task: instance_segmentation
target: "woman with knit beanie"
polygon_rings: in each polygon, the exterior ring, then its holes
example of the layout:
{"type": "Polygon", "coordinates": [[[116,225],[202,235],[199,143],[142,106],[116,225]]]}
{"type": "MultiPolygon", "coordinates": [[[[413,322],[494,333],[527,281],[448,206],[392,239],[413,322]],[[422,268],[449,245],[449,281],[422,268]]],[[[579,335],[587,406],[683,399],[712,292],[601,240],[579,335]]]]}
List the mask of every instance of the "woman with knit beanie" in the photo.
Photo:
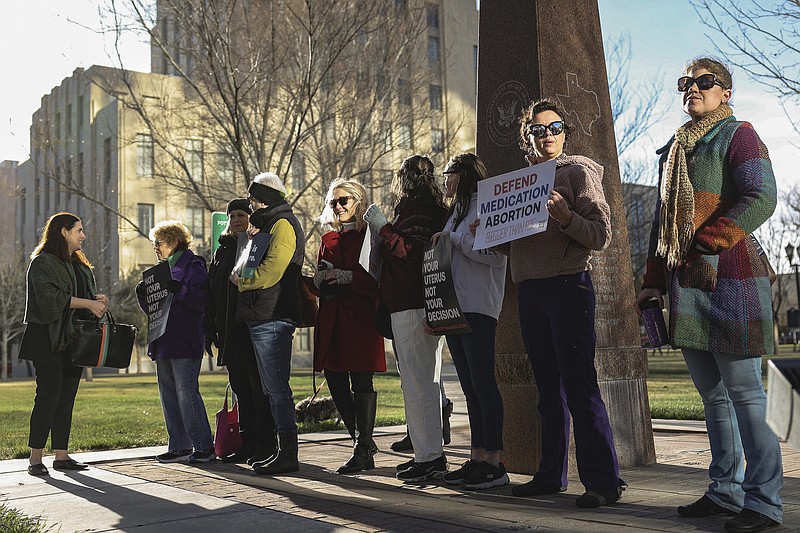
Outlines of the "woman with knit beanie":
{"type": "Polygon", "coordinates": [[[380,288],[383,300],[391,315],[391,324],[398,363],[402,370],[401,381],[408,432],[413,445],[414,458],[398,466],[397,478],[409,483],[442,478],[447,471],[447,464],[443,451],[441,395],[440,389],[441,355],[438,337],[427,334],[426,329],[422,268],[424,245],[435,233],[442,230],[447,219],[442,192],[437,184],[432,161],[424,155],[414,155],[404,159],[392,182],[392,189],[398,201],[394,209],[393,221],[389,222],[376,204],[370,205],[364,216],[372,231],[380,236],[383,262],[380,278],[380,288]]]}
{"type": "Polygon", "coordinates": [[[235,198],[227,204],[228,225],[219,239],[219,247],[216,251],[209,267],[208,295],[203,322],[206,352],[211,356],[213,344],[218,350],[217,360],[218,365],[227,367],[231,387],[237,397],[241,440],[241,446],[235,453],[221,458],[223,462],[252,464],[263,461],[275,455],[277,448],[274,420],[271,411],[269,397],[263,392],[257,363],[247,324],[236,321],[238,298],[238,288],[229,280],[236,263],[238,234],[247,231],[249,224],[250,204],[247,198],[235,198]]]}
{"type": "Polygon", "coordinates": [[[374,456],[378,449],[373,438],[378,396],[373,387],[373,373],[386,371],[384,340],[376,328],[374,318],[378,305],[379,291],[376,279],[365,270],[359,261],[366,234],[367,224],[363,218],[367,205],[367,193],[363,185],[351,179],[336,179],[330,185],[320,219],[321,224],[332,229],[322,235],[317,261],[318,270],[314,278],[314,284],[320,296],[319,312],[314,333],[314,372],[324,371],[327,384],[341,417],[354,441],[353,453],[349,460],[337,469],[339,474],[350,474],[374,468],[374,456]]]}
{"type": "Polygon", "coordinates": [[[750,123],[735,120],[729,103],[733,89],[730,71],[719,61],[705,57],[690,61],[677,83],[683,110],[691,119],[679,128],[668,144],[660,150],[659,197],[651,237],[643,288],[634,305],[638,313],[643,302],[656,298],[663,308],[663,294],[670,294],[670,336],[673,347],[681,348],[692,379],[703,401],[712,457],[709,472],[711,481],[704,495],[693,503],[678,508],[678,514],[685,517],[704,517],[719,514],[737,515],[724,526],[730,532],[758,532],[782,522],[783,509],[779,493],[783,483],[782,458],[777,437],[766,424],[766,396],[762,385],[761,358],[773,350],[770,282],[767,269],[760,259],[751,233],[770,217],[776,206],[775,181],[767,150],[750,123]]]}

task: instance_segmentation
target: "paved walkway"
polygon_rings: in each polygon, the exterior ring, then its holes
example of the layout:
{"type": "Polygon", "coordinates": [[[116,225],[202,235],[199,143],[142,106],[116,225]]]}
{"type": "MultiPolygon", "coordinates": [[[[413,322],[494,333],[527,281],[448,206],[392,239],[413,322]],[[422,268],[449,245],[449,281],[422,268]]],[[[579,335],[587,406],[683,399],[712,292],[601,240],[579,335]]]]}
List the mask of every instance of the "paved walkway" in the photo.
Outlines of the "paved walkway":
{"type": "MultiPolygon", "coordinates": [[[[654,420],[657,465],[625,470],[621,475],[630,485],[619,504],[593,510],[578,509],[573,500],[584,491],[578,480],[572,478],[568,492],[554,496],[531,499],[513,498],[509,486],[473,493],[438,484],[404,485],[394,478],[395,466],[410,456],[389,451],[389,444],[403,433],[403,427],[379,428],[376,439],[381,449],[374,470],[355,476],[340,476],[334,471],[350,454],[349,438],[341,431],[301,436],[300,456],[302,465],[299,473],[273,477],[255,476],[249,468],[216,462],[200,466],[184,464],[159,464],[152,459],[164,447],[75,454],[76,458],[93,464],[88,471],[68,473],[51,470],[51,477],[33,478],[26,473],[27,460],[0,461],[0,500],[30,516],[42,516],[61,533],[118,531],[142,533],[183,532],[286,532],[381,531],[409,533],[425,531],[450,532],[488,531],[493,532],[543,531],[550,532],[722,532],[725,518],[684,519],[677,516],[675,508],[701,497],[707,484],[706,469],[711,456],[702,423],[654,420]]],[[[785,486],[782,495],[786,512],[784,526],[777,531],[800,532],[800,452],[784,445],[785,486]]],[[[445,449],[452,467],[468,459],[468,432],[463,399],[458,397],[454,376],[447,375],[446,384],[455,405],[453,443],[445,449]]],[[[529,480],[527,476],[511,475],[512,485],[529,480]]],[[[51,466],[52,456],[44,464],[51,466]]]]}

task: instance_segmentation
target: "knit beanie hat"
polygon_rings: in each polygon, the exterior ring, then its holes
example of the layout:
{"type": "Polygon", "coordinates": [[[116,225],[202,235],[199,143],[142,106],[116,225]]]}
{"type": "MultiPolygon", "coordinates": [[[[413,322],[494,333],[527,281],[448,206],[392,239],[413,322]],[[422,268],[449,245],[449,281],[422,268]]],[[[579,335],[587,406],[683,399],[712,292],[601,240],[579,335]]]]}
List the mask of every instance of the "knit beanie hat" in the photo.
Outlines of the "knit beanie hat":
{"type": "Polygon", "coordinates": [[[227,213],[229,216],[232,211],[237,210],[243,211],[250,214],[250,205],[249,201],[245,198],[235,198],[228,203],[227,208],[227,213]]]}
{"type": "Polygon", "coordinates": [[[285,198],[287,191],[280,177],[273,173],[269,172],[265,172],[256,176],[248,189],[249,194],[256,199],[265,204],[270,205],[285,198]]]}

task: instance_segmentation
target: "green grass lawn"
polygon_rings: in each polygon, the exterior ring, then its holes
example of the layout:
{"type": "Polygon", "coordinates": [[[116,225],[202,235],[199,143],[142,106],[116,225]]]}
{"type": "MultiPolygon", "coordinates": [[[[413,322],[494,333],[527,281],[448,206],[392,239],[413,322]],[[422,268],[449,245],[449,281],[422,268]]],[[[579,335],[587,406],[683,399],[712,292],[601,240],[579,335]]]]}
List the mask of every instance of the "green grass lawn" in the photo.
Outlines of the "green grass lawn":
{"type": "MultiPolygon", "coordinates": [[[[167,440],[159,398],[155,375],[151,374],[96,376],[92,382],[82,382],[76,399],[70,447],[72,451],[102,450],[166,444],[167,440]]],[[[652,418],[703,420],[702,404],[689,376],[679,351],[650,351],[648,387],[652,418]]],[[[29,418],[36,384],[31,378],[0,383],[0,425],[4,430],[0,435],[0,459],[28,457],[27,441],[29,418]]],[[[375,374],[375,386],[379,396],[377,426],[404,424],[403,400],[398,376],[390,374],[375,374]]],[[[226,371],[200,375],[201,390],[213,428],[214,415],[221,407],[227,382],[226,371]]],[[[296,402],[312,394],[311,372],[294,370],[291,384],[296,402]]],[[[301,432],[333,429],[333,422],[326,422],[319,425],[300,425],[301,432]]],[[[793,353],[791,346],[783,346],[779,358],[800,357],[800,353],[793,353]]],[[[320,395],[330,395],[324,387],[320,395]]],[[[764,378],[766,382],[766,359],[764,365],[764,378]]]]}

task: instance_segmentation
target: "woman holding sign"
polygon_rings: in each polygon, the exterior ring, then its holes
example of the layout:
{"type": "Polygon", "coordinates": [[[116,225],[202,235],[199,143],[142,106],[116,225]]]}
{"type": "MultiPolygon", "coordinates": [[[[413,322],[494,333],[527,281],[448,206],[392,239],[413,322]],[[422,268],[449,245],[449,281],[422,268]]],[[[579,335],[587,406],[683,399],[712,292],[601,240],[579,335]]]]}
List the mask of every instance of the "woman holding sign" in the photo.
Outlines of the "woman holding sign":
{"type": "Polygon", "coordinates": [[[769,274],[750,235],[771,216],[776,206],[776,184],[767,149],[750,123],[737,121],[729,104],[733,88],[731,73],[725,65],[707,56],[689,62],[676,83],[682,106],[690,120],[678,128],[670,142],[660,150],[659,200],[652,228],[642,290],[634,305],[639,313],[643,302],[655,298],[663,305],[663,294],[670,294],[670,343],[681,350],[695,386],[702,399],[712,458],[708,471],[711,481],[703,497],[676,510],[683,517],[703,517],[721,514],[739,514],[724,525],[727,531],[761,531],[781,523],[784,511],[779,493],[784,481],[779,441],[766,422],[767,397],[762,384],[762,356],[773,352],[773,328],[769,274]]]}
{"type": "Polygon", "coordinates": [[[50,473],[42,462],[43,450],[49,434],[55,454],[53,468],[57,470],[82,470],[88,466],[70,458],[67,450],[71,429],[73,407],[83,369],[73,364],[65,349],[75,337],[73,318],[101,318],[107,310],[108,298],[102,294],[98,294],[91,264],[82,251],[85,235],[81,220],[73,214],[62,212],[51,216],[43,229],[40,242],[31,255],[31,260],[26,277],[25,330],[18,358],[32,361],[36,372],[36,393],[30,419],[29,446],[31,450],[28,473],[35,476],[46,476],[50,473]]]}
{"type": "Polygon", "coordinates": [[[497,322],[503,303],[507,259],[504,255],[490,249],[473,251],[474,238],[468,226],[477,216],[477,195],[478,181],[488,178],[487,170],[481,159],[468,152],[451,157],[444,172],[446,196],[453,199],[449,211],[450,215],[443,231],[434,235],[432,239],[435,245],[440,239],[449,239],[451,246],[451,271],[458,301],[472,332],[466,334],[446,336],[447,341],[467,403],[471,434],[471,457],[458,469],[445,475],[443,480],[449,484],[459,484],[470,491],[509,484],[509,479],[504,466],[500,461],[500,453],[503,448],[503,403],[495,378],[495,337],[497,322]]]}
{"type": "Polygon", "coordinates": [[[376,418],[377,394],[373,387],[373,373],[386,371],[384,340],[376,328],[374,318],[378,306],[379,292],[377,282],[359,262],[368,224],[362,219],[366,209],[366,189],[354,180],[338,179],[333,181],[326,196],[325,207],[320,217],[321,223],[334,229],[322,235],[318,259],[319,270],[314,277],[314,284],[320,295],[319,311],[314,332],[314,372],[323,371],[334,402],[354,442],[353,455],[337,470],[341,474],[349,474],[374,468],[374,456],[378,449],[372,437],[376,418]]]}
{"type": "Polygon", "coordinates": [[[364,216],[372,231],[381,236],[383,262],[380,280],[382,297],[391,315],[391,321],[398,361],[402,370],[401,379],[408,430],[414,448],[414,459],[398,466],[397,478],[407,482],[415,482],[442,477],[448,471],[443,449],[441,395],[440,388],[441,352],[438,348],[438,338],[427,334],[422,272],[423,254],[426,241],[443,228],[447,215],[442,194],[436,182],[433,163],[426,156],[416,155],[404,159],[392,183],[392,189],[399,201],[394,210],[394,220],[390,224],[376,204],[370,205],[364,216]]]}
{"type": "MultiPolygon", "coordinates": [[[[168,263],[172,277],[163,288],[173,294],[164,334],[148,345],[148,355],[156,362],[157,378],[164,417],[169,439],[168,451],[155,457],[159,462],[168,463],[188,460],[193,463],[205,463],[215,459],[212,435],[203,400],[199,390],[199,376],[203,356],[204,340],[202,321],[207,295],[208,278],[205,258],[194,254],[189,248],[193,237],[182,223],[175,221],[162,221],[150,230],[150,236],[157,259],[168,263]]],[[[147,310],[147,289],[141,281],[136,290],[141,308],[147,310]]]]}
{"type": "Polygon", "coordinates": [[[573,419],[578,471],[586,492],[575,501],[579,507],[596,507],[616,502],[620,497],[624,484],[619,478],[619,469],[609,417],[599,389],[595,364],[595,297],[590,273],[592,250],[603,250],[611,241],[610,211],[602,187],[603,168],[588,157],[563,153],[570,131],[564,111],[552,100],[533,101],[524,111],[520,120],[520,147],[527,152],[526,159],[531,165],[556,160],[555,184],[546,205],[550,218],[544,232],[513,241],[507,247],[513,281],[519,284],[519,315],[521,331],[539,392],[538,408],[542,425],[542,446],[540,467],[532,480],[511,490],[515,497],[557,493],[566,490],[570,413],[573,419]]]}

